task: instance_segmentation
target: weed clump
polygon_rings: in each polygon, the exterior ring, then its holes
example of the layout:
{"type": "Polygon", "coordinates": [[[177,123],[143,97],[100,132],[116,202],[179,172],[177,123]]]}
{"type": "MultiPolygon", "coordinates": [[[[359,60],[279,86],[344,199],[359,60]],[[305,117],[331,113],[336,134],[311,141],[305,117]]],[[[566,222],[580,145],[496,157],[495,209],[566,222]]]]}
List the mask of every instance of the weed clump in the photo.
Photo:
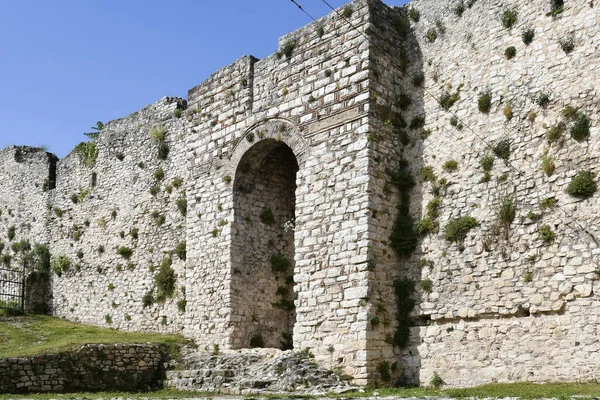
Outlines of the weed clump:
{"type": "Polygon", "coordinates": [[[575,42],[573,36],[568,36],[570,37],[566,37],[559,39],[559,45],[564,52],[564,53],[568,55],[569,54],[574,50],[575,46],[575,42]]]}
{"type": "Polygon", "coordinates": [[[445,162],[442,167],[446,172],[455,172],[458,168],[458,162],[455,160],[452,159],[445,162]]]}
{"type": "Polygon", "coordinates": [[[487,91],[479,93],[478,102],[478,107],[479,111],[485,114],[489,113],[489,112],[491,108],[491,93],[488,89],[487,91]]]}
{"type": "Polygon", "coordinates": [[[551,99],[550,94],[543,92],[545,93],[541,93],[536,100],[536,102],[540,107],[545,108],[550,104],[551,99]]]}
{"type": "Polygon", "coordinates": [[[407,278],[403,278],[401,279],[397,279],[394,283],[394,289],[397,305],[397,321],[398,325],[393,340],[393,344],[398,347],[404,348],[409,344],[410,328],[413,324],[409,316],[416,304],[413,298],[413,294],[415,290],[415,282],[407,278]]]}
{"type": "Polygon", "coordinates": [[[284,44],[280,50],[276,53],[277,58],[282,58],[280,57],[285,56],[288,60],[292,55],[297,43],[295,40],[289,40],[284,43],[284,44]]]}
{"type": "Polygon", "coordinates": [[[502,18],[502,25],[507,29],[509,29],[513,27],[516,23],[518,18],[518,14],[516,10],[507,10],[503,13],[502,18]]]}
{"type": "Polygon", "coordinates": [[[425,36],[426,40],[431,43],[435,42],[438,36],[437,30],[435,28],[431,28],[426,32],[425,36]]]}
{"type": "Polygon", "coordinates": [[[595,173],[588,171],[580,171],[573,177],[566,190],[567,193],[575,197],[582,198],[589,198],[596,192],[597,188],[597,184],[595,181],[595,173]]]}
{"type": "Polygon", "coordinates": [[[533,42],[535,35],[535,30],[532,28],[527,28],[522,32],[521,36],[523,43],[527,46],[533,42]]]}
{"type": "Polygon", "coordinates": [[[291,267],[291,263],[290,260],[285,257],[281,254],[277,253],[272,255],[270,259],[272,270],[275,272],[279,272],[284,273],[288,271],[291,267]]]}
{"type": "Polygon", "coordinates": [[[539,235],[545,245],[549,245],[553,243],[556,237],[556,235],[549,225],[543,225],[538,228],[539,235]]]}
{"type": "Polygon", "coordinates": [[[516,55],[516,48],[513,46],[509,46],[511,47],[506,48],[505,53],[505,58],[509,60],[515,57],[516,55]]]}
{"type": "Polygon", "coordinates": [[[509,139],[507,138],[500,140],[493,148],[494,154],[498,157],[505,160],[508,160],[510,156],[511,152],[511,144],[509,139]]]}
{"type": "Polygon", "coordinates": [[[452,242],[461,243],[465,238],[468,232],[472,229],[478,226],[478,221],[474,218],[470,216],[467,216],[455,219],[448,222],[445,229],[444,233],[444,237],[447,241],[452,242]]]}
{"type": "Polygon", "coordinates": [[[121,246],[117,249],[116,253],[124,258],[124,259],[128,260],[132,257],[133,253],[133,250],[130,248],[125,246],[121,246]]]}
{"type": "Polygon", "coordinates": [[[570,128],[570,133],[572,138],[579,142],[586,140],[589,136],[590,126],[590,119],[584,114],[578,112],[573,125],[570,128]]]}

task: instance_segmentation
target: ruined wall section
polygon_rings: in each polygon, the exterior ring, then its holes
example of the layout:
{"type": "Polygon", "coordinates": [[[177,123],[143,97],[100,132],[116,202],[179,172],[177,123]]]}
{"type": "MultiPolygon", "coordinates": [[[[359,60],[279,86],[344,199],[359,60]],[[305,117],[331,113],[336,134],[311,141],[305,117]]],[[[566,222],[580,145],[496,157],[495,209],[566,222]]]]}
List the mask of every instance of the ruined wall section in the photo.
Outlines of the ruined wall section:
{"type": "MultiPolygon", "coordinates": [[[[36,255],[36,245],[46,245],[49,239],[47,223],[48,209],[48,191],[54,184],[56,158],[42,149],[24,146],[10,146],[0,151],[0,219],[0,267],[7,269],[13,269],[19,272],[3,272],[3,279],[15,280],[20,279],[22,267],[26,266],[28,276],[31,272],[46,269],[48,264],[42,263],[36,255]]],[[[20,289],[16,284],[6,283],[1,289],[4,294],[21,295],[20,289]]],[[[3,296],[0,300],[11,303],[20,309],[19,298],[10,296],[3,296]]]]}
{"type": "Polygon", "coordinates": [[[413,2],[409,7],[420,12],[420,20],[412,25],[423,55],[425,76],[424,106],[427,129],[432,130],[423,147],[423,164],[435,177],[419,186],[423,195],[422,210],[433,198],[440,201],[439,231],[428,234],[405,268],[407,276],[421,266],[419,302],[414,317],[431,319],[431,326],[411,330],[421,362],[419,382],[427,385],[436,371],[449,385],[464,386],[496,381],[530,380],[534,382],[595,379],[599,369],[592,361],[600,348],[597,333],[600,322],[598,225],[598,193],[579,197],[568,194],[566,189],[580,170],[598,174],[599,141],[598,78],[594,72],[598,67],[600,12],[591,2],[565,2],[564,11],[551,14],[551,1],[512,2],[508,1],[440,2],[426,0],[413,2]],[[475,218],[479,224],[455,242],[446,231],[449,221],[468,216],[475,218]],[[579,122],[579,133],[589,121],[589,136],[575,140],[570,131],[579,122]],[[578,113],[564,114],[568,106],[576,108],[578,113]],[[524,35],[532,36],[530,45],[524,44],[524,35]],[[490,96],[489,110],[484,106],[487,92],[490,96]],[[435,195],[436,186],[447,188],[435,195]]]}
{"type": "Polygon", "coordinates": [[[126,330],[176,332],[181,331],[185,306],[185,247],[187,162],[186,143],[189,133],[185,119],[176,117],[186,103],[174,97],[164,99],[124,118],[107,123],[96,140],[80,146],[59,162],[57,186],[52,197],[51,233],[52,238],[54,310],[55,315],[90,324],[108,326],[126,330]]]}
{"type": "MultiPolygon", "coordinates": [[[[366,133],[368,129],[368,44],[339,15],[332,14],[315,24],[311,24],[280,39],[280,53],[255,62],[243,59],[217,73],[204,84],[190,92],[190,110],[200,109],[189,116],[198,135],[190,148],[194,155],[194,195],[188,233],[190,248],[190,269],[195,271],[190,281],[197,305],[190,313],[190,334],[222,346],[231,346],[230,337],[244,311],[234,309],[227,282],[231,280],[233,254],[229,251],[233,235],[238,234],[231,225],[234,215],[232,184],[239,161],[247,149],[263,140],[280,140],[292,149],[300,167],[296,177],[295,284],[296,322],[293,336],[294,348],[310,348],[318,360],[332,366],[341,365],[360,382],[366,382],[366,314],[363,310],[361,298],[367,296],[368,196],[368,150],[366,133]],[[205,105],[212,97],[229,118],[203,119],[202,114],[212,112],[211,103],[205,105]],[[246,137],[251,130],[254,135],[252,144],[246,137]],[[243,82],[253,87],[244,89],[243,82]],[[224,101],[230,90],[229,101],[224,101]]],[[[357,1],[350,4],[352,22],[362,30],[369,21],[367,1],[357,1]]]]}

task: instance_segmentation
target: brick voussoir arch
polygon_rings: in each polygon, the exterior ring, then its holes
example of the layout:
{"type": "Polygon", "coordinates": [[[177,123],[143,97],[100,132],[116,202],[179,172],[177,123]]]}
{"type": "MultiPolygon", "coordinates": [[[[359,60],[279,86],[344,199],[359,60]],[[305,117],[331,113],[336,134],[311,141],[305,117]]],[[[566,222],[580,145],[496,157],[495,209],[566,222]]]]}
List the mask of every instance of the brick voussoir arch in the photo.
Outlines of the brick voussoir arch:
{"type": "Polygon", "coordinates": [[[280,141],[290,147],[296,157],[299,166],[302,167],[308,155],[309,145],[308,141],[300,135],[298,127],[294,123],[289,120],[281,118],[271,118],[273,119],[262,120],[248,128],[229,152],[231,155],[225,167],[226,171],[226,175],[234,176],[240,162],[245,153],[252,147],[261,141],[270,139],[280,141]]]}

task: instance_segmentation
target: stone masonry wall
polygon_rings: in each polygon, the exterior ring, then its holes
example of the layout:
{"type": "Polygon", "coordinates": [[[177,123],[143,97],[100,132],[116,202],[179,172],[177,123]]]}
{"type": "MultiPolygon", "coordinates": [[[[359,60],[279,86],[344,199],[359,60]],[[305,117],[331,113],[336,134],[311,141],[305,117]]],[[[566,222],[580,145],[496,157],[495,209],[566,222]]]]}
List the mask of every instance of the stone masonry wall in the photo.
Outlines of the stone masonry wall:
{"type": "MultiPolygon", "coordinates": [[[[41,149],[23,146],[10,146],[0,151],[0,209],[0,268],[15,270],[19,272],[3,271],[2,279],[14,281],[20,278],[24,264],[28,275],[37,269],[38,263],[34,252],[35,246],[47,243],[48,237],[47,215],[48,191],[54,184],[56,157],[41,149]]],[[[0,289],[0,293],[9,294],[22,294],[16,284],[6,283],[0,289]]],[[[19,298],[6,295],[1,297],[1,301],[19,303],[19,298]]]]}
{"type": "Polygon", "coordinates": [[[0,359],[0,393],[80,392],[85,391],[138,391],[156,388],[162,379],[161,371],[164,375],[162,350],[156,346],[144,345],[117,344],[115,345],[86,345],[77,351],[30,357],[20,357],[0,359]]]}
{"type": "Polygon", "coordinates": [[[565,1],[564,11],[551,15],[552,1],[513,2],[509,1],[435,2],[425,0],[412,2],[408,8],[420,11],[420,21],[411,23],[423,59],[424,84],[423,107],[428,133],[423,141],[420,165],[431,168],[436,177],[413,168],[413,173],[421,182],[416,189],[423,197],[414,214],[417,219],[425,218],[432,199],[440,199],[438,230],[425,235],[410,259],[403,263],[403,274],[420,282],[417,296],[419,300],[413,315],[430,326],[412,328],[412,345],[404,351],[407,379],[426,385],[436,372],[452,386],[468,386],[497,381],[528,380],[538,382],[597,379],[600,373],[596,362],[600,348],[598,334],[600,327],[598,220],[598,194],[579,197],[567,194],[567,186],[579,171],[598,173],[599,135],[598,60],[600,13],[592,2],[565,1]],[[444,239],[446,226],[453,218],[473,216],[479,223],[457,244],[444,239]],[[567,105],[576,108],[589,119],[589,137],[577,142],[569,133],[575,123],[563,115],[567,105]],[[480,112],[478,102],[484,92],[491,94],[490,112],[480,112]],[[494,165],[486,175],[481,160],[489,155],[494,165]],[[503,16],[517,16],[513,28],[503,26],[503,16]],[[522,37],[527,30],[535,32],[532,42],[526,46],[522,37]],[[514,45],[517,55],[508,60],[505,51],[514,45]],[[543,229],[550,230],[556,236],[543,241],[543,229]],[[455,103],[440,103],[458,93],[455,103]],[[509,150],[504,161],[499,143],[509,150]]]}
{"type": "Polygon", "coordinates": [[[174,251],[181,242],[185,247],[186,204],[186,147],[187,127],[184,119],[177,118],[174,113],[178,105],[177,99],[166,98],[123,119],[108,123],[96,141],[97,157],[95,162],[85,165],[86,160],[77,149],[59,162],[57,186],[53,193],[51,223],[51,249],[54,261],[61,257],[69,263],[63,270],[53,274],[54,308],[55,315],[91,324],[130,330],[177,332],[181,330],[183,309],[185,300],[185,253],[182,260],[174,251]],[[155,277],[168,276],[170,271],[175,280],[172,293],[162,297],[155,277]],[[160,144],[167,145],[168,153],[159,155],[160,144]],[[164,140],[152,139],[160,132],[164,132],[164,140]]]}
{"type": "Polygon", "coordinates": [[[598,379],[600,312],[598,226],[598,193],[578,197],[567,193],[568,184],[583,170],[597,183],[599,148],[599,8],[592,2],[566,1],[562,10],[553,10],[551,1],[512,2],[507,0],[416,0],[403,8],[391,8],[376,0],[358,0],[280,39],[278,53],[260,60],[246,55],[189,91],[187,101],[167,97],[125,118],[108,123],[94,143],[79,146],[57,164],[56,189],[52,189],[53,159],[44,152],[26,150],[25,162],[15,163],[15,148],[0,151],[0,215],[0,240],[7,242],[8,227],[15,225],[17,236],[49,244],[53,257],[53,311],[61,317],[123,329],[182,332],[206,350],[228,350],[260,345],[311,350],[320,364],[341,369],[359,384],[429,384],[436,373],[452,386],[469,386],[495,381],[531,380],[535,382],[598,379]],[[460,219],[472,226],[451,236],[449,228],[460,219]]]}
{"type": "MultiPolygon", "coordinates": [[[[237,290],[234,275],[239,256],[232,253],[231,241],[253,249],[252,239],[242,237],[251,227],[241,229],[231,222],[236,217],[232,186],[238,178],[240,161],[247,150],[268,140],[280,141],[292,150],[299,166],[295,181],[294,284],[296,322],[293,329],[293,346],[298,349],[309,347],[319,361],[329,365],[341,365],[360,382],[366,382],[366,313],[361,312],[359,304],[368,291],[366,278],[368,239],[367,192],[368,150],[365,133],[368,129],[368,47],[363,37],[335,13],[280,39],[280,53],[258,61],[247,57],[220,71],[189,93],[188,116],[195,132],[201,132],[189,145],[193,153],[192,176],[195,186],[190,189],[190,214],[187,233],[190,257],[188,261],[189,298],[196,299],[186,315],[187,334],[221,347],[240,346],[232,333],[251,322],[253,305],[239,303],[232,296],[237,290]]],[[[351,3],[353,23],[363,29],[369,20],[369,9],[365,1],[351,3]]],[[[262,259],[264,270],[271,273],[268,259],[274,252],[269,249],[262,259]]],[[[249,216],[257,231],[262,230],[260,216],[249,216]]],[[[282,233],[285,218],[276,215],[276,222],[282,233]]],[[[263,301],[272,302],[272,289],[268,289],[263,301]]],[[[256,315],[256,325],[261,326],[260,316],[256,315]]],[[[249,337],[245,335],[245,347],[249,346],[249,337]]]]}

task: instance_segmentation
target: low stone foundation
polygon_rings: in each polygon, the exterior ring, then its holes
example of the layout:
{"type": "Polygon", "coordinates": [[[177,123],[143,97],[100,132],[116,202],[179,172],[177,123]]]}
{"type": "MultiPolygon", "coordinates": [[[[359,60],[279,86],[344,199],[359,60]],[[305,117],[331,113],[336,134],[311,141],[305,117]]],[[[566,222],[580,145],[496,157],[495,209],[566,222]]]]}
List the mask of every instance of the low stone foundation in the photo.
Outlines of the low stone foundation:
{"type": "Polygon", "coordinates": [[[164,377],[164,353],[160,347],[155,345],[123,344],[106,345],[93,344],[84,346],[77,351],[37,356],[0,359],[0,393],[76,392],[81,391],[134,391],[155,389],[164,377]]]}

